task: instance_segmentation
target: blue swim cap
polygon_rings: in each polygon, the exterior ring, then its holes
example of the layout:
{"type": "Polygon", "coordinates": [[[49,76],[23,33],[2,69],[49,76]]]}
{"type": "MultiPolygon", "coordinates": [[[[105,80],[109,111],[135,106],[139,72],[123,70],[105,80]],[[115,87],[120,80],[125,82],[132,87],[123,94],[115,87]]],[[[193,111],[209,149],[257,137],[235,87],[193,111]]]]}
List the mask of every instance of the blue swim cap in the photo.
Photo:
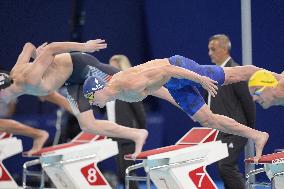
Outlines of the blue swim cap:
{"type": "Polygon", "coordinates": [[[89,100],[93,100],[94,98],[94,93],[99,90],[103,89],[105,87],[106,83],[102,78],[94,76],[89,76],[91,77],[88,77],[85,81],[83,85],[83,91],[84,97],[88,99],[89,100]]]}

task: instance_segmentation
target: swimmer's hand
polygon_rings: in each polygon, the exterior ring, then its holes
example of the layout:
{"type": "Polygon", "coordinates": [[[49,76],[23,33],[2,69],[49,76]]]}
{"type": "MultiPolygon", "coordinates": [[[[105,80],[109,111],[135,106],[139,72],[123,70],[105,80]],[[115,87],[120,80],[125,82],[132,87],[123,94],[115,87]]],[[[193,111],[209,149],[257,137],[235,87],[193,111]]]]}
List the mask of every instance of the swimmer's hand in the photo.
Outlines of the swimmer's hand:
{"type": "Polygon", "coordinates": [[[206,90],[214,97],[216,96],[218,88],[216,84],[218,83],[217,81],[213,80],[208,77],[204,76],[201,76],[200,78],[200,82],[199,82],[205,90],[206,90]]]}
{"type": "Polygon", "coordinates": [[[48,43],[46,42],[41,45],[37,47],[36,52],[36,57],[37,57],[42,53],[44,48],[48,43]]]}
{"type": "Polygon", "coordinates": [[[29,49],[29,52],[32,52],[31,57],[34,58],[35,56],[36,47],[32,44],[32,43],[29,42],[25,43],[25,44],[23,48],[25,49],[29,49]]]}
{"type": "Polygon", "coordinates": [[[102,49],[105,49],[107,47],[107,43],[104,42],[106,41],[101,39],[97,39],[95,40],[90,40],[85,43],[85,52],[91,52],[98,51],[102,49]]]}
{"type": "Polygon", "coordinates": [[[36,48],[33,44],[32,47],[33,45],[32,49],[33,47],[33,52],[31,57],[34,59],[35,59],[42,53],[43,49],[48,43],[46,42],[44,43],[38,47],[36,48]]]}

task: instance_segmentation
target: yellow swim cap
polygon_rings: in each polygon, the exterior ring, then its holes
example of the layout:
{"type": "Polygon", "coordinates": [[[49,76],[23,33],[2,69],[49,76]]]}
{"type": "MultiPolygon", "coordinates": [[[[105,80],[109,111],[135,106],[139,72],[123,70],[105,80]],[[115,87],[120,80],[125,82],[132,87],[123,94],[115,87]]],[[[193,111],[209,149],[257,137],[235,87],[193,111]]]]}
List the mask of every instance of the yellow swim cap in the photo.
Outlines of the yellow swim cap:
{"type": "Polygon", "coordinates": [[[264,87],[262,86],[269,87],[273,87],[277,85],[278,83],[278,82],[272,73],[268,71],[264,70],[260,70],[256,72],[251,76],[249,81],[248,84],[249,87],[259,86],[264,87]]]}

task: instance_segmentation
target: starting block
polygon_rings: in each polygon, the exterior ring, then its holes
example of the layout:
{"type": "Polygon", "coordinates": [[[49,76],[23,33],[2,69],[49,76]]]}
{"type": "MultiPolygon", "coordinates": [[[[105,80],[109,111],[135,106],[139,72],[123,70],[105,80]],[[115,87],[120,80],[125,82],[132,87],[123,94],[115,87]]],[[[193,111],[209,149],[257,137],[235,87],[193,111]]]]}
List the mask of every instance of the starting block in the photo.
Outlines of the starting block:
{"type": "MultiPolygon", "coordinates": [[[[261,168],[254,170],[250,172],[246,175],[247,181],[248,184],[250,188],[253,188],[260,185],[263,186],[269,186],[270,188],[270,183],[254,183],[250,182],[250,177],[265,172],[267,176],[271,181],[271,186],[274,189],[283,189],[284,187],[284,152],[280,152],[271,154],[265,155],[263,155],[258,162],[258,164],[263,164],[263,168],[261,168]]],[[[251,158],[250,158],[245,160],[245,162],[250,163],[254,163],[253,159],[251,158]]]]}
{"type": "MultiPolygon", "coordinates": [[[[217,187],[206,171],[206,166],[222,159],[228,156],[228,152],[227,145],[222,143],[219,141],[215,141],[218,133],[216,130],[208,128],[193,128],[174,145],[142,152],[135,159],[143,161],[126,169],[126,188],[129,189],[129,181],[146,181],[147,189],[150,189],[150,179],[158,189],[217,189],[217,187]],[[130,172],[143,167],[146,174],[146,177],[130,176],[130,172]]],[[[130,154],[124,157],[127,160],[132,160],[130,154]]]]}
{"type": "Polygon", "coordinates": [[[12,134],[4,133],[0,133],[0,188],[5,189],[18,189],[18,185],[16,183],[3,164],[2,161],[6,159],[23,151],[22,143],[21,140],[17,139],[16,137],[12,137],[12,134]]]}
{"type": "Polygon", "coordinates": [[[59,189],[107,189],[111,189],[110,185],[103,176],[97,166],[98,163],[114,155],[118,154],[118,150],[117,143],[108,138],[82,132],[70,142],[49,147],[43,149],[32,155],[39,157],[38,159],[27,162],[23,165],[23,187],[27,189],[27,176],[41,176],[41,182],[39,188],[44,188],[44,173],[47,174],[55,186],[59,189]],[[29,167],[40,164],[43,170],[40,172],[28,171],[29,167]]]}

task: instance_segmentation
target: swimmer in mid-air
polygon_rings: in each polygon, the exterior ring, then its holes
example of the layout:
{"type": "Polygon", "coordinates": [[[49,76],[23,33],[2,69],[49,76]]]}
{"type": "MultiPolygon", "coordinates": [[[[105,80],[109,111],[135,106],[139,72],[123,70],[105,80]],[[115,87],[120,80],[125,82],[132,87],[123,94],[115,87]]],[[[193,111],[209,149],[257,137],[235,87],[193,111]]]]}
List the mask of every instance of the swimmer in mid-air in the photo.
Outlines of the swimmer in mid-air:
{"type": "Polygon", "coordinates": [[[194,121],[198,121],[203,126],[213,128],[224,132],[252,139],[255,143],[256,151],[255,162],[259,159],[269,136],[267,132],[261,132],[243,125],[228,117],[222,115],[214,114],[210,109],[199,92],[201,87],[206,89],[214,96],[217,88],[213,84],[212,80],[217,81],[219,85],[234,83],[241,81],[247,81],[253,73],[261,69],[254,66],[221,67],[214,65],[200,65],[190,59],[177,55],[166,59],[160,59],[152,60],[116,74],[111,77],[104,78],[99,75],[95,75],[87,78],[84,84],[84,95],[89,100],[90,104],[102,107],[108,102],[117,99],[124,101],[131,102],[141,101],[149,95],[153,95],[166,100],[177,106],[190,116],[194,121]],[[207,78],[202,81],[200,76],[207,78]],[[205,80],[209,77],[211,80],[205,80]],[[189,76],[190,72],[191,78],[189,76]]]}
{"type": "Polygon", "coordinates": [[[43,96],[48,95],[55,91],[64,84],[66,85],[68,94],[67,98],[74,114],[78,121],[82,130],[90,133],[112,137],[125,138],[134,141],[136,145],[133,157],[140,153],[148,134],[147,130],[143,129],[128,128],[106,120],[96,120],[93,114],[92,108],[84,97],[82,89],[84,81],[87,77],[97,71],[97,67],[108,70],[108,74],[114,73],[114,68],[110,66],[98,62],[97,59],[90,55],[79,53],[68,53],[72,51],[93,52],[106,48],[107,45],[104,40],[98,39],[85,42],[87,43],[63,42],[54,42],[49,44],[45,43],[37,48],[32,43],[26,43],[23,48],[23,49],[9,75],[0,82],[0,102],[8,104],[11,101],[21,95],[26,94],[37,96],[43,96]],[[35,59],[31,63],[30,61],[31,57],[35,59]]]}

